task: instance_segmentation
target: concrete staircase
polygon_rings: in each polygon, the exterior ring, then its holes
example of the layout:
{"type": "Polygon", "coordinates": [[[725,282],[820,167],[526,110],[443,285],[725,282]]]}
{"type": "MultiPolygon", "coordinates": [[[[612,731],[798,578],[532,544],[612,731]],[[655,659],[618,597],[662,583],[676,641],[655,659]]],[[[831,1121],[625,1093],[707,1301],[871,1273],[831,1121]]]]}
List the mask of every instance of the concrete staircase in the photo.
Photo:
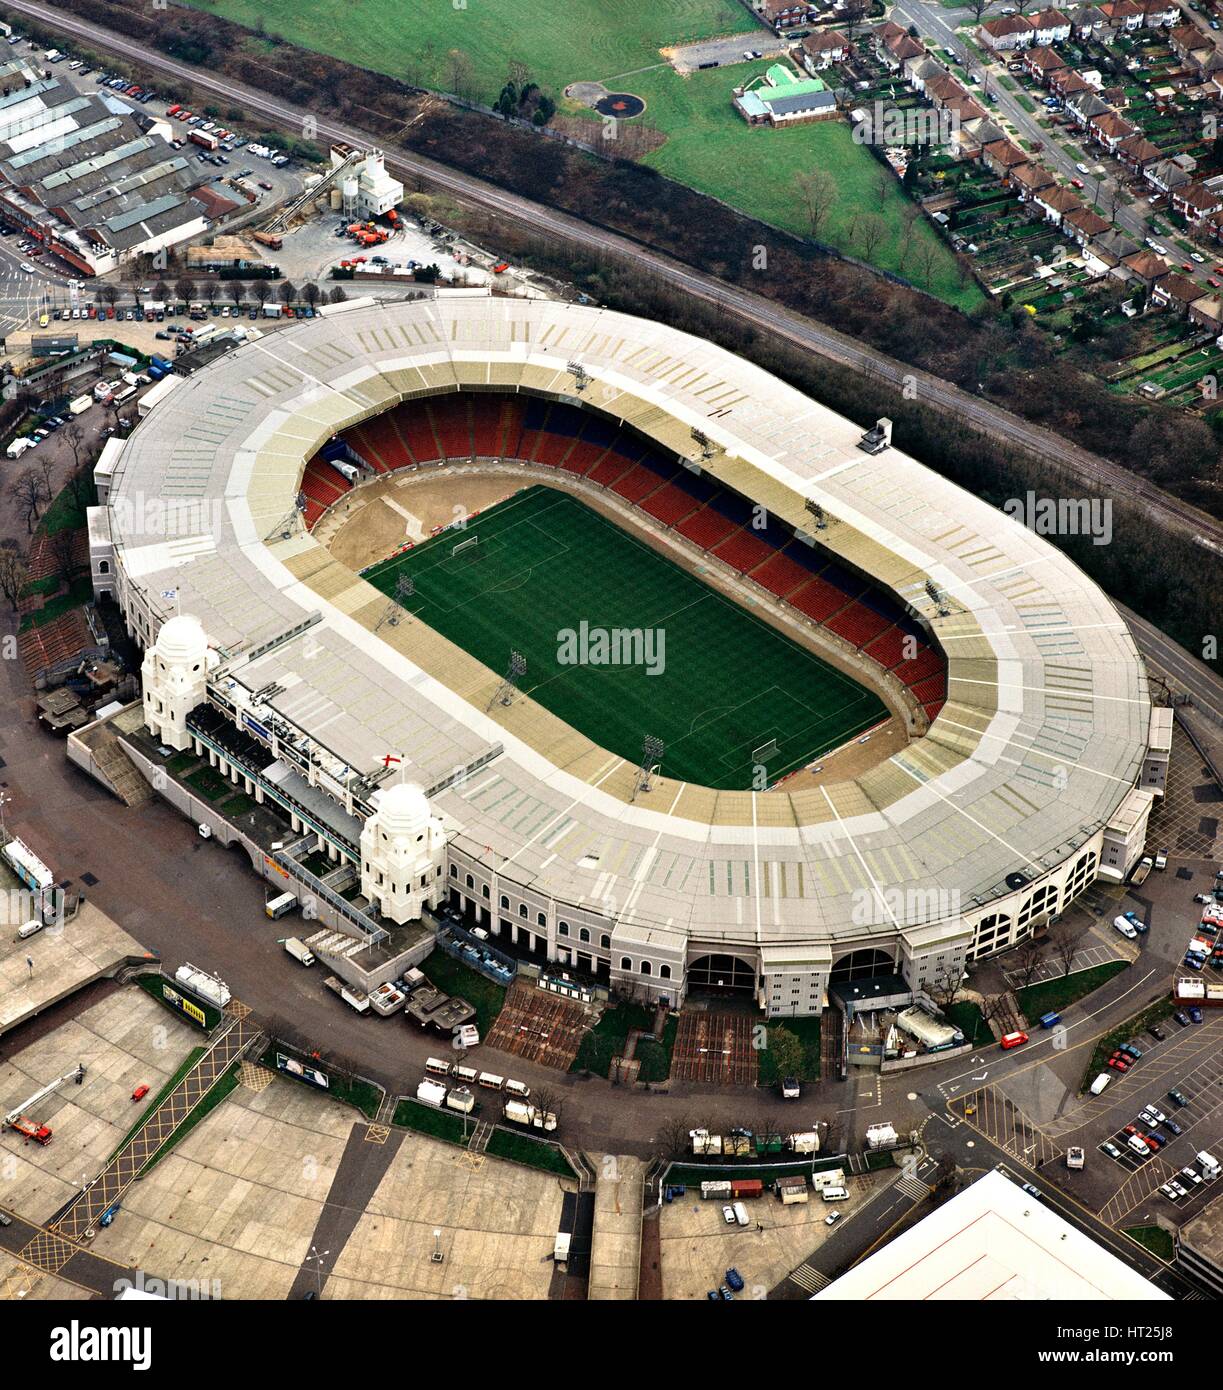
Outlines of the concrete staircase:
{"type": "Polygon", "coordinates": [[[111,734],[98,739],[93,748],[95,763],[114,793],[128,806],[138,806],[152,799],[154,793],[149,783],[139,772],[126,753],[118,738],[111,734]]]}

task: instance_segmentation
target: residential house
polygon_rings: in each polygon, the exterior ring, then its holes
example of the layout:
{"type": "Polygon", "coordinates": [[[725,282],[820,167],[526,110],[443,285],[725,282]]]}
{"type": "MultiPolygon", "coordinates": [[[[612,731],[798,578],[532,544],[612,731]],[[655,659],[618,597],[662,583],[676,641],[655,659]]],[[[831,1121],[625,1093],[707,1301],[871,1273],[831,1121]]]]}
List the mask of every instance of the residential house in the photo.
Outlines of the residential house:
{"type": "Polygon", "coordinates": [[[1051,92],[1066,101],[1072,96],[1079,93],[1093,91],[1092,87],[1078,72],[1065,66],[1050,73],[1048,83],[1051,92]]]}
{"type": "Polygon", "coordinates": [[[1223,210],[1223,193],[1202,183],[1189,181],[1173,190],[1170,195],[1171,207],[1190,223],[1196,226],[1208,217],[1223,210]]]}
{"type": "Polygon", "coordinates": [[[802,39],[801,55],[804,66],[813,74],[835,64],[844,63],[848,57],[850,50],[850,42],[844,35],[834,30],[822,29],[802,39]]]}
{"type": "Polygon", "coordinates": [[[1088,129],[1089,137],[1112,154],[1122,142],[1138,134],[1137,128],[1115,112],[1109,111],[1091,118],[1088,129]]]}
{"type": "Polygon", "coordinates": [[[908,72],[908,81],[912,89],[921,95],[925,95],[929,83],[941,77],[949,76],[947,67],[927,55],[920,59],[913,60],[908,72]]]}
{"type": "Polygon", "coordinates": [[[1144,8],[1133,0],[1108,0],[1099,7],[1107,22],[1109,29],[1113,32],[1133,32],[1144,26],[1144,8]]]}
{"type": "Polygon", "coordinates": [[[1084,207],[1067,212],[1063,217],[1062,230],[1081,246],[1087,246],[1092,239],[1109,230],[1111,223],[1091,209],[1084,207]]]}
{"type": "Polygon", "coordinates": [[[1168,159],[1161,159],[1146,166],[1143,171],[1143,178],[1158,193],[1167,194],[1189,181],[1189,174],[1179,165],[1168,159]]]}
{"type": "Polygon", "coordinates": [[[982,148],[982,159],[985,165],[1004,182],[1008,181],[1011,171],[1028,163],[1028,157],[1024,151],[1007,139],[1000,139],[986,144],[982,148]]]}
{"type": "Polygon", "coordinates": [[[1082,208],[1083,204],[1070,188],[1055,184],[1037,192],[1032,199],[1033,203],[1042,212],[1043,219],[1059,227],[1065,215],[1078,209],[1082,208]]]}
{"type": "Polygon", "coordinates": [[[1122,263],[1129,276],[1149,286],[1170,272],[1166,261],[1148,249],[1142,248],[1124,257],[1122,263]]]}
{"type": "Polygon", "coordinates": [[[1067,115],[1080,127],[1086,128],[1094,118],[1111,112],[1111,107],[1092,91],[1077,93],[1066,101],[1065,108],[1067,115]]]}
{"type": "Polygon", "coordinates": [[[1214,53],[1214,47],[1209,38],[1192,24],[1181,24],[1172,28],[1167,36],[1169,45],[1181,60],[1198,68],[1214,53]]]}
{"type": "Polygon", "coordinates": [[[751,125],[779,126],[832,118],[837,114],[836,97],[818,77],[800,78],[791,68],[779,63],[769,67],[765,74],[756,76],[746,86],[734,89],[733,103],[737,111],[751,125]]]}
{"type": "Polygon", "coordinates": [[[1161,150],[1143,135],[1137,134],[1121,142],[1114,152],[1119,161],[1133,173],[1140,174],[1148,165],[1159,160],[1162,156],[1161,150]]]}
{"type": "Polygon", "coordinates": [[[1144,12],[1143,21],[1145,27],[1150,28],[1170,27],[1176,25],[1181,18],[1181,12],[1178,6],[1170,0],[1145,0],[1143,7],[1144,12]]]}
{"type": "Polygon", "coordinates": [[[1055,179],[1044,166],[1038,163],[1030,162],[1016,168],[1011,172],[1010,179],[1011,186],[1015,188],[1022,203],[1032,201],[1036,193],[1055,185],[1055,179]]]}
{"type": "Polygon", "coordinates": [[[1030,16],[1030,20],[1035,44],[1045,45],[1067,41],[1071,33],[1071,22],[1069,16],[1060,10],[1051,7],[1030,16]]]}
{"type": "Polygon", "coordinates": [[[1035,41],[1035,33],[1030,19],[1019,15],[1011,15],[988,21],[980,25],[976,31],[976,37],[983,46],[995,53],[1015,51],[1026,48],[1035,41]]]}
{"type": "Polygon", "coordinates": [[[1153,285],[1151,291],[1151,301],[1155,306],[1168,308],[1179,315],[1187,316],[1191,305],[1202,296],[1202,289],[1191,280],[1177,272],[1170,272],[1159,278],[1153,285]]]}
{"type": "Polygon", "coordinates": [[[1047,85],[1053,72],[1066,67],[1065,61],[1055,50],[1047,45],[1041,44],[1033,47],[1024,52],[1020,60],[1026,72],[1035,79],[1047,85]]]}
{"type": "Polygon", "coordinates": [[[917,40],[913,39],[903,27],[889,20],[874,31],[874,48],[876,57],[893,72],[899,71],[905,64],[927,56],[925,49],[917,40]]]}
{"type": "Polygon", "coordinates": [[[1107,19],[1098,7],[1093,5],[1084,5],[1070,11],[1071,30],[1073,34],[1082,38],[1090,38],[1105,32],[1109,27],[1107,19]]]}
{"type": "Polygon", "coordinates": [[[1223,328],[1223,302],[1211,295],[1204,295],[1191,303],[1188,309],[1188,319],[1197,326],[1209,330],[1217,337],[1223,328]]]}
{"type": "Polygon", "coordinates": [[[762,18],[779,34],[803,24],[816,22],[820,14],[819,8],[816,4],[804,3],[800,0],[761,0],[757,8],[762,18]]]}
{"type": "Polygon", "coordinates": [[[1139,249],[1132,240],[1111,227],[1093,238],[1090,247],[1092,254],[1111,268],[1120,272],[1123,278],[1125,269],[1122,263],[1126,257],[1137,254],[1139,249]]]}

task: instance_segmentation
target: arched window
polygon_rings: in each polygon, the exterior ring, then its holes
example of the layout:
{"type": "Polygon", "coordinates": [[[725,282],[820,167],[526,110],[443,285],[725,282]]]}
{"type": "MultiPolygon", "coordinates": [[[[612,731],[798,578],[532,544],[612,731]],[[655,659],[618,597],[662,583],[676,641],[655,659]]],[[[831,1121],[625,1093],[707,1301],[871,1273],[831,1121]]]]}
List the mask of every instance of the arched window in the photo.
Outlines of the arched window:
{"type": "Polygon", "coordinates": [[[583,943],[590,943],[590,934],[587,928],[584,927],[579,929],[579,941],[583,943]]]}
{"type": "Polygon", "coordinates": [[[610,935],[604,932],[600,937],[600,947],[603,949],[610,949],[610,935]]]}
{"type": "Polygon", "coordinates": [[[621,970],[632,971],[633,967],[631,959],[627,957],[622,957],[620,965],[621,970]]]}
{"type": "Polygon", "coordinates": [[[472,874],[467,874],[465,880],[466,887],[470,889],[474,887],[474,880],[472,874]]]}
{"type": "Polygon", "coordinates": [[[503,910],[508,910],[510,905],[508,897],[505,895],[500,895],[500,908],[503,910]]]}
{"type": "Polygon", "coordinates": [[[547,922],[546,914],[542,912],[537,914],[537,925],[542,928],[546,928],[547,922]]]}
{"type": "Polygon", "coordinates": [[[664,979],[671,979],[671,969],[670,965],[665,963],[660,966],[660,977],[664,979]]]}
{"type": "Polygon", "coordinates": [[[642,960],[640,968],[640,973],[645,976],[648,976],[652,974],[652,966],[651,962],[647,960],[642,960]]]}

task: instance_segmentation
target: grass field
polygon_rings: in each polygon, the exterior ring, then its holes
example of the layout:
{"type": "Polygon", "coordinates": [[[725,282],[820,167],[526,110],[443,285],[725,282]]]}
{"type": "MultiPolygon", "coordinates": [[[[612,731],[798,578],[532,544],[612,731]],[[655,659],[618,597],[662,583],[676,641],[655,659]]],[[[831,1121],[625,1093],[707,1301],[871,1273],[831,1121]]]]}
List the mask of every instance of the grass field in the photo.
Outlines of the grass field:
{"type": "Polygon", "coordinates": [[[821,239],[906,278],[968,311],[983,302],[984,295],[971,279],[961,285],[954,257],[924,218],[916,223],[908,257],[901,263],[903,212],[909,202],[893,177],[881,202],[878,192],[880,166],[866,149],[853,143],[847,124],[838,120],[780,130],[750,129],[731,108],[732,88],[770,65],[741,63],[680,77],[660,55],[660,49],[706,37],[743,33],[748,40],[765,36],[737,0],[682,0],[642,5],[633,0],[570,0],[562,11],[542,0],[470,0],[461,10],[444,0],[364,0],[357,6],[335,0],[191,0],[196,6],[249,27],[416,85],[453,91],[457,51],[471,64],[473,95],[487,105],[496,99],[513,60],[525,63],[532,79],[570,115],[599,120],[588,108],[563,100],[564,87],[577,80],[598,81],[640,95],[647,103],[647,119],[667,140],[645,160],[673,178],[784,229],[805,235],[810,231],[794,188],[794,174],[822,167],[836,175],[839,199],[820,232],[821,239]],[[854,212],[879,212],[887,232],[869,256],[863,255],[852,232],[854,212]],[[920,248],[931,248],[928,278],[920,248]]]}
{"type": "Polygon", "coordinates": [[[512,645],[528,658],[520,688],[592,741],[632,762],[640,761],[643,735],[651,734],[664,740],[663,775],[717,788],[745,788],[753,785],[753,751],[775,738],[778,752],[766,762],[770,781],[843,743],[887,716],[877,697],[571,497],[543,486],[530,488],[485,513],[463,533],[449,532],[366,573],[366,579],[390,595],[400,575],[411,575],[417,591],[405,607],[500,675],[512,645]],[[561,664],[560,635],[585,621],[593,628],[649,630],[656,634],[655,660],[648,664],[561,664]],[[480,560],[453,557],[455,542],[477,536],[480,560]]]}

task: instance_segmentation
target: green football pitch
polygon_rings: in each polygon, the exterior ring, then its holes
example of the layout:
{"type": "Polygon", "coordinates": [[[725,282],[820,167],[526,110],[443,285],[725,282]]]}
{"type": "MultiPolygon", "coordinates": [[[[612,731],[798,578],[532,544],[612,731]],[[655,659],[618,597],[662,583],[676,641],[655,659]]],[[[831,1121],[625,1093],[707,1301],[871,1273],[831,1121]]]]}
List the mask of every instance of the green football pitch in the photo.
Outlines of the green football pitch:
{"type": "Polygon", "coordinates": [[[367,580],[392,597],[402,576],[410,576],[415,592],[399,600],[409,611],[495,672],[506,671],[511,647],[525,655],[527,667],[519,688],[592,741],[634,763],[640,760],[646,734],[663,740],[662,772],[669,777],[721,789],[761,786],[760,766],[767,768],[766,785],[884,719],[888,711],[875,695],[565,493],[535,485],[483,513],[463,530],[451,530],[366,572],[367,580]],[[599,651],[600,633],[608,635],[608,652],[599,651]],[[619,651],[609,638],[620,629],[619,651]]]}

